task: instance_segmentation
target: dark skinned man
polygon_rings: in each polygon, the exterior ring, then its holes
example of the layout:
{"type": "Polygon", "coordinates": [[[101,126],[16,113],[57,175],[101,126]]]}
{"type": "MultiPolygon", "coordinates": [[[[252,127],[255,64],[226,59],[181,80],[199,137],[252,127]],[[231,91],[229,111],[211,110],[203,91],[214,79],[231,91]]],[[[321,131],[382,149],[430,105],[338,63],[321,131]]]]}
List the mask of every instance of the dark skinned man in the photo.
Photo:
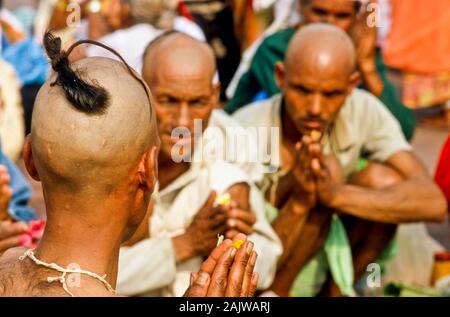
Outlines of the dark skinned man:
{"type": "Polygon", "coordinates": [[[370,15],[376,15],[376,12],[364,9],[364,14],[356,15],[362,6],[359,1],[349,0],[297,0],[300,4],[300,14],[305,21],[296,26],[284,29],[264,39],[253,58],[249,69],[242,76],[232,98],[225,107],[226,112],[231,113],[251,102],[259,92],[263,92],[270,97],[280,92],[274,76],[274,68],[276,63],[283,60],[286,53],[286,49],[295,31],[307,24],[319,22],[333,24],[350,34],[356,47],[356,64],[361,76],[362,84],[361,88],[377,96],[398,121],[407,140],[412,138],[415,127],[415,118],[412,112],[402,104],[392,84],[386,76],[386,70],[380,51],[376,49],[376,27],[369,27],[368,22],[370,15]]]}
{"type": "MultiPolygon", "coordinates": [[[[352,248],[355,278],[360,277],[369,263],[374,262],[392,238],[397,223],[423,221],[442,221],[445,216],[446,204],[441,192],[435,185],[403,136],[397,122],[373,95],[355,88],[359,80],[355,65],[356,52],[348,35],[340,29],[331,24],[310,24],[297,31],[289,45],[285,61],[276,65],[276,77],[282,93],[266,101],[254,104],[242,109],[235,114],[235,118],[245,127],[253,126],[280,127],[282,136],[279,146],[281,161],[278,172],[267,178],[269,184],[266,196],[280,212],[272,224],[283,243],[284,251],[278,264],[279,270],[271,289],[280,295],[287,295],[298,272],[304,265],[324,244],[333,212],[339,214],[346,227],[349,241],[352,248]],[[363,169],[357,167],[362,152],[370,163],[363,169]]],[[[340,294],[339,289],[330,282],[322,294],[331,295],[340,294]]],[[[352,294],[351,285],[346,285],[347,296],[352,294]]],[[[338,219],[333,218],[333,222],[338,226],[338,219]]]]}

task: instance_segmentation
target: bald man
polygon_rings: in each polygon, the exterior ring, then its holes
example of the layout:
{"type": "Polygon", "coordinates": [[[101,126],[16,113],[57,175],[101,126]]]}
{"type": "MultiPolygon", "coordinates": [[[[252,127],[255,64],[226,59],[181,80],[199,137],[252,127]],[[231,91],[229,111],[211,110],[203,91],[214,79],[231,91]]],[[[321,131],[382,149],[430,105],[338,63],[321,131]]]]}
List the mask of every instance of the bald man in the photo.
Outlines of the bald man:
{"type": "MultiPolygon", "coordinates": [[[[157,154],[159,146],[155,113],[147,86],[131,69],[128,65],[105,58],[87,58],[69,66],[67,53],[60,51],[61,41],[47,32],[44,44],[55,71],[40,90],[34,106],[31,134],[27,140],[24,150],[24,158],[27,170],[34,179],[42,182],[47,214],[47,223],[42,241],[34,251],[17,248],[8,250],[0,260],[0,296],[111,296],[115,294],[119,249],[120,245],[132,236],[145,215],[157,175],[157,154]]],[[[244,235],[238,235],[244,249],[237,252],[235,248],[230,248],[232,241],[228,240],[215,249],[211,256],[193,276],[187,295],[192,296],[223,295],[236,296],[252,294],[247,285],[253,284],[255,290],[257,279],[249,265],[250,258],[255,261],[256,254],[245,251],[249,244],[244,235]],[[229,281],[233,289],[222,281],[229,281]],[[238,265],[234,260],[244,263],[238,265]]]]}
{"type": "Polygon", "coordinates": [[[231,99],[225,107],[226,112],[231,113],[251,102],[257,97],[265,96],[270,97],[281,92],[274,76],[275,64],[285,58],[286,50],[288,45],[296,31],[305,25],[320,22],[335,25],[351,35],[357,49],[357,68],[361,75],[362,82],[359,87],[377,96],[398,121],[406,138],[410,140],[413,135],[416,123],[414,114],[410,109],[403,105],[393,85],[386,76],[386,67],[380,50],[376,48],[376,27],[370,27],[367,22],[371,20],[377,13],[366,5],[377,0],[369,0],[363,7],[360,0],[295,0],[299,5],[302,22],[294,26],[288,27],[264,39],[255,54],[247,71],[243,74],[231,99]]]}
{"type": "Polygon", "coordinates": [[[214,54],[208,45],[181,33],[173,32],[160,37],[146,49],[142,73],[154,96],[158,129],[161,139],[161,150],[158,157],[159,185],[153,196],[153,214],[138,232],[142,234],[132,239],[133,245],[121,249],[119,269],[118,288],[122,293],[130,295],[155,295],[178,296],[189,284],[189,272],[197,270],[203,258],[215,247],[219,233],[231,238],[240,232],[248,235],[260,257],[255,269],[260,276],[259,288],[267,288],[271,283],[275,273],[277,259],[281,252],[281,245],[275,233],[265,218],[263,198],[252,182],[251,170],[220,157],[211,160],[203,159],[209,144],[218,144],[225,135],[225,128],[238,125],[221,110],[214,110],[219,92],[219,84],[212,81],[216,70],[214,54]],[[215,197],[230,194],[230,203],[226,206],[215,206],[215,197]],[[180,141],[177,128],[188,133],[180,141]]]}
{"type": "MultiPolygon", "coordinates": [[[[250,105],[237,112],[234,116],[244,127],[279,127],[282,135],[278,150],[281,160],[276,173],[267,175],[265,182],[268,189],[265,196],[280,212],[274,216],[273,226],[284,246],[284,252],[278,264],[278,272],[271,289],[280,295],[288,295],[297,274],[324,244],[331,223],[333,236],[342,235],[341,223],[335,215],[340,215],[346,227],[353,256],[354,278],[360,277],[370,263],[375,261],[392,237],[398,223],[422,221],[443,221],[446,208],[442,194],[432,181],[423,165],[415,155],[403,136],[399,125],[393,117],[373,95],[355,88],[359,75],[355,68],[355,50],[349,36],[339,28],[325,24],[311,24],[297,31],[289,45],[285,61],[276,65],[276,80],[282,92],[267,101],[250,105]],[[369,161],[368,167],[362,168],[357,164],[362,153],[369,161]]],[[[339,265],[345,261],[335,251],[345,247],[345,240],[328,240],[325,245],[328,261],[339,288],[330,282],[323,295],[354,295],[351,262],[346,266],[339,265]],[[346,271],[350,274],[336,274],[346,271]]],[[[299,276],[296,285],[303,287],[311,280],[311,276],[299,276]]],[[[322,285],[313,283],[309,295],[316,295],[322,285]]]]}

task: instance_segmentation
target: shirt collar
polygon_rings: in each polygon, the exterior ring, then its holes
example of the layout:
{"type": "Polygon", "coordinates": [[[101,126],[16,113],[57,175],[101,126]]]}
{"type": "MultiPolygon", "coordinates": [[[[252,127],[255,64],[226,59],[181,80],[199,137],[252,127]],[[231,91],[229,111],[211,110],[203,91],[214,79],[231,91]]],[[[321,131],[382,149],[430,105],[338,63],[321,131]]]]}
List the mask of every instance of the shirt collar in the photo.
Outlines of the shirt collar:
{"type": "MultiPolygon", "coordinates": [[[[350,119],[351,117],[351,108],[350,104],[352,101],[350,94],[347,98],[344,104],[337,115],[335,120],[331,125],[325,134],[324,139],[325,148],[333,151],[343,152],[347,150],[356,143],[356,128],[350,119]]],[[[281,108],[283,99],[281,93],[273,97],[271,111],[270,126],[281,128],[281,108]]],[[[280,146],[282,143],[282,131],[280,131],[280,146]]],[[[280,152],[280,167],[282,164],[280,152]]]]}

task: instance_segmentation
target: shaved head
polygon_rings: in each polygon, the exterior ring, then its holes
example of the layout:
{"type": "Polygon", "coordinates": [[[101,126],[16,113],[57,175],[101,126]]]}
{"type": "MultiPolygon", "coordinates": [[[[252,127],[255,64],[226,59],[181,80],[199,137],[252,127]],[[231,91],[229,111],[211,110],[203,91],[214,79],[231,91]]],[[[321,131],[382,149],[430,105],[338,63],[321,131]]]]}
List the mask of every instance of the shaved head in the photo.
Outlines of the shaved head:
{"type": "Polygon", "coordinates": [[[144,55],[143,77],[153,81],[155,72],[164,73],[177,76],[191,76],[195,74],[200,74],[205,78],[210,78],[212,80],[216,70],[216,64],[213,50],[205,43],[191,37],[183,33],[175,32],[171,32],[167,34],[164,34],[149,45],[144,55]],[[164,65],[164,67],[156,67],[156,65],[164,65]]]}
{"type": "Polygon", "coordinates": [[[181,156],[187,158],[194,146],[194,119],[202,120],[202,128],[206,129],[211,112],[217,103],[220,89],[220,83],[212,83],[216,72],[216,65],[214,53],[208,45],[182,33],[173,32],[162,35],[149,45],[145,53],[142,73],[154,96],[158,127],[158,131],[161,138],[161,149],[160,162],[172,158],[172,147],[176,141],[171,135],[175,128],[189,129],[192,138],[184,140],[189,144],[190,150],[184,147],[181,156]]]}
{"type": "Polygon", "coordinates": [[[157,143],[156,125],[149,98],[142,84],[132,76],[124,64],[107,58],[87,58],[70,65],[87,83],[100,85],[109,95],[108,105],[101,114],[90,114],[79,110],[68,100],[62,87],[52,84],[57,76],[55,72],[40,90],[34,105],[31,133],[31,139],[33,158],[40,177],[43,183],[57,184],[72,192],[94,190],[96,193],[113,188],[116,183],[123,180],[131,169],[135,168],[141,156],[157,143]]]}
{"type": "Polygon", "coordinates": [[[314,129],[323,132],[332,122],[336,117],[348,96],[359,82],[359,74],[355,69],[355,49],[349,36],[341,29],[331,24],[314,23],[303,27],[295,33],[289,44],[284,63],[277,63],[275,73],[277,82],[283,93],[287,117],[296,128],[300,135],[311,133],[314,129]]]}
{"type": "Polygon", "coordinates": [[[339,28],[329,24],[315,23],[306,26],[302,28],[294,35],[289,44],[285,60],[286,69],[290,69],[306,67],[311,68],[319,73],[327,72],[349,74],[355,70],[356,56],[355,49],[351,39],[344,31],[339,28]]]}

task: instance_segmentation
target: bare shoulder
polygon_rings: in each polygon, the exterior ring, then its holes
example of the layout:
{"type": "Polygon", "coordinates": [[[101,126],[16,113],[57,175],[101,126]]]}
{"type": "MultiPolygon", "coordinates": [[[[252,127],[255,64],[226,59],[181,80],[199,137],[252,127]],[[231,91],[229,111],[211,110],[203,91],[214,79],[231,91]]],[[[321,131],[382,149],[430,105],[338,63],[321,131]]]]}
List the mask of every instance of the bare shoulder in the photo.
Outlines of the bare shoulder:
{"type": "Polygon", "coordinates": [[[19,257],[25,252],[26,248],[11,248],[4,253],[0,258],[0,296],[14,296],[16,287],[22,283],[16,283],[22,279],[22,273],[19,267],[19,257]]]}
{"type": "Polygon", "coordinates": [[[19,257],[24,254],[27,249],[23,247],[18,247],[14,248],[11,248],[4,252],[0,257],[0,263],[1,263],[14,260],[18,260],[19,257]]]}
{"type": "MultiPolygon", "coordinates": [[[[65,297],[70,295],[64,291],[61,283],[57,282],[52,283],[48,281],[48,277],[54,277],[60,275],[60,273],[46,268],[37,267],[33,262],[28,259],[21,261],[19,259],[25,252],[26,248],[12,248],[5,252],[0,258],[0,297],[5,296],[34,296],[57,297],[65,297]]],[[[103,285],[94,280],[89,277],[84,277],[83,282],[84,287],[79,289],[75,288],[70,289],[75,296],[92,296],[105,297],[112,296],[112,293],[105,289],[103,285]]]]}
{"type": "Polygon", "coordinates": [[[6,251],[0,258],[0,296],[66,296],[60,285],[50,284],[47,282],[45,272],[41,272],[28,260],[20,261],[19,259],[25,252],[27,248],[13,248],[6,251]]]}

